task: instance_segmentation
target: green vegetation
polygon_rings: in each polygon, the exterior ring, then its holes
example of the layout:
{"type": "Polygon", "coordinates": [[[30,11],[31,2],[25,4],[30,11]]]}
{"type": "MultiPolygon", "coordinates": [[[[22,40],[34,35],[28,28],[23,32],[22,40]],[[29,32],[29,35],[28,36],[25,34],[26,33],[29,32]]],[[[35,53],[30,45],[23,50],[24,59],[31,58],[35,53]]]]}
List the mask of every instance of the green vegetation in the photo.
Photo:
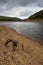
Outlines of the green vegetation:
{"type": "Polygon", "coordinates": [[[43,10],[40,11],[30,16],[29,18],[25,19],[25,21],[29,21],[32,20],[30,21],[38,20],[38,21],[42,20],[43,22],[43,10]]]}
{"type": "Polygon", "coordinates": [[[0,16],[0,21],[24,21],[35,20],[43,20],[43,10],[40,11],[32,15],[28,18],[23,20],[19,18],[15,17],[12,17],[0,16]]]}
{"type": "Polygon", "coordinates": [[[42,10],[38,12],[29,17],[29,19],[43,19],[43,10],[42,10]]]}
{"type": "Polygon", "coordinates": [[[22,19],[14,17],[12,17],[0,16],[0,21],[22,21],[22,19]]]}

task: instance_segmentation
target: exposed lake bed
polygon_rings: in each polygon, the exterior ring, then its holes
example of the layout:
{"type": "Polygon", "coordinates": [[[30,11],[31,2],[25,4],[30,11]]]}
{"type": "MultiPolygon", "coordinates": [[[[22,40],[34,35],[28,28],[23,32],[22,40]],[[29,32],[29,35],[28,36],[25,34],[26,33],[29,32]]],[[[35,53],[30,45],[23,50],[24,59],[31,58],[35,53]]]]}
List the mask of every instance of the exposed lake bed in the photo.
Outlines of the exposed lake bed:
{"type": "Polygon", "coordinates": [[[39,43],[32,40],[31,39],[24,36],[15,31],[14,29],[9,27],[0,25],[0,65],[17,65],[15,64],[20,65],[43,65],[43,45],[40,45],[39,43]]]}

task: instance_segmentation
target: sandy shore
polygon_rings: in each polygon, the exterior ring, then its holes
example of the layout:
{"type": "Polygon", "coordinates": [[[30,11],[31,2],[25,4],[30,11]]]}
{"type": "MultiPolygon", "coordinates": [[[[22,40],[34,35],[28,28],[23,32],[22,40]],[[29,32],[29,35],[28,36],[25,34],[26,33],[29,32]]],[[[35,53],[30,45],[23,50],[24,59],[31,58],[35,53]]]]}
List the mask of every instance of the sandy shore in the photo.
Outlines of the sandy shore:
{"type": "Polygon", "coordinates": [[[43,45],[40,45],[39,43],[32,40],[31,39],[24,36],[16,32],[14,29],[6,27],[7,26],[0,26],[0,65],[43,65],[43,45]],[[9,39],[15,41],[16,41],[17,45],[16,47],[15,45],[15,51],[13,48],[12,42],[13,43],[12,41],[8,43],[8,47],[5,46],[5,42],[9,39]]]}

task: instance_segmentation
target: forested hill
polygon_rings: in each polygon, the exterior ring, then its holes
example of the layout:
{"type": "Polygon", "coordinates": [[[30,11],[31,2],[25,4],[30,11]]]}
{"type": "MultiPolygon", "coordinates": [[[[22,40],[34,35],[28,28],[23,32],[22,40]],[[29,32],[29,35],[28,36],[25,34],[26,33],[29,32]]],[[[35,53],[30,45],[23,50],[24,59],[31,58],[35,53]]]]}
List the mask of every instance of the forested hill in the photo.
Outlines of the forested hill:
{"type": "Polygon", "coordinates": [[[12,17],[0,16],[0,21],[22,21],[22,19],[16,17],[12,17]]]}
{"type": "Polygon", "coordinates": [[[43,10],[42,10],[38,12],[36,12],[36,13],[32,15],[28,18],[25,20],[43,20],[43,10]]]}
{"type": "MultiPolygon", "coordinates": [[[[43,22],[43,10],[42,10],[40,11],[39,11],[32,15],[26,19],[24,21],[35,20],[42,20],[43,22]]],[[[23,21],[22,19],[16,17],[12,17],[0,16],[0,21],[23,21]]]]}

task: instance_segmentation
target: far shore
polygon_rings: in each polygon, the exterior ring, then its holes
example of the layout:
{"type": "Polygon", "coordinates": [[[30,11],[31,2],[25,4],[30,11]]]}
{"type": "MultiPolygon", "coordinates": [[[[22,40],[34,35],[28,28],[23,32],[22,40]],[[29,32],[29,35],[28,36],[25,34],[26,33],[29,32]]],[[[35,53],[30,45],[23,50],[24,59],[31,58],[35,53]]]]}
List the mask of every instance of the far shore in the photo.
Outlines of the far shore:
{"type": "Polygon", "coordinates": [[[43,22],[43,19],[30,19],[26,21],[30,22],[28,21],[33,22],[43,22]]]}

